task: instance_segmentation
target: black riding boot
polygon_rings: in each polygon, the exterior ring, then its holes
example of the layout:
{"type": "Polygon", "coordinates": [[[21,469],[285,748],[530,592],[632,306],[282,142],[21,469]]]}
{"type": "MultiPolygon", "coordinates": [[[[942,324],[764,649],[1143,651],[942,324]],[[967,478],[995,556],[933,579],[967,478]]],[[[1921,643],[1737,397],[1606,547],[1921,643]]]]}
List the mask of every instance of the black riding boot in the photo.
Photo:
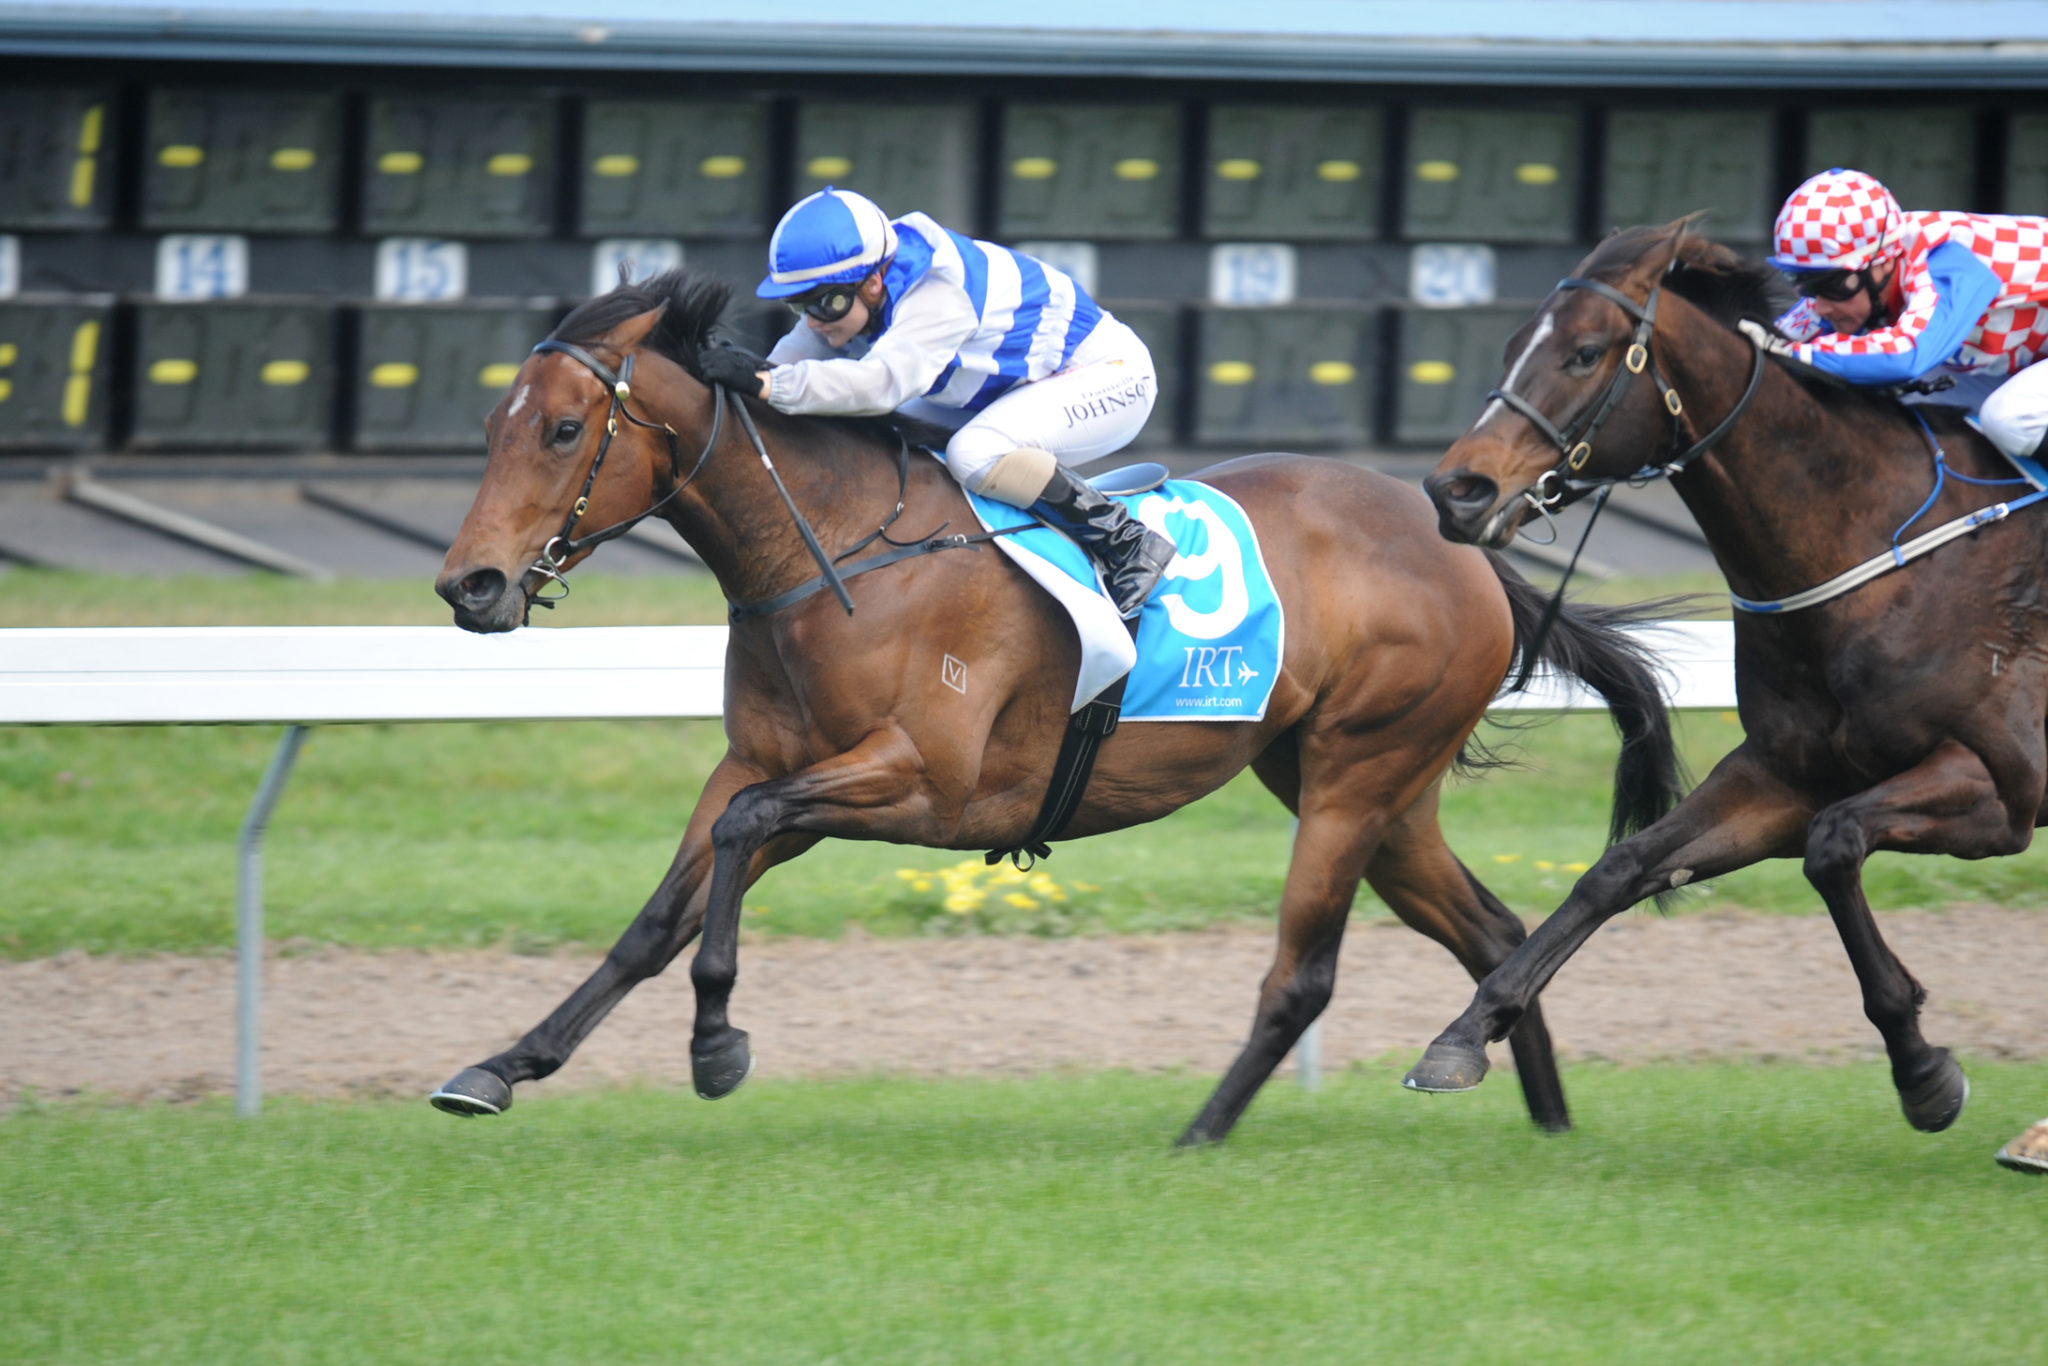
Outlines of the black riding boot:
{"type": "Polygon", "coordinates": [[[1031,509],[1077,542],[1101,570],[1110,599],[1124,618],[1135,615],[1159,582],[1176,551],[1172,543],[1129,515],[1124,505],[1101,494],[1065,466],[1058,466],[1049,484],[1031,509]]]}

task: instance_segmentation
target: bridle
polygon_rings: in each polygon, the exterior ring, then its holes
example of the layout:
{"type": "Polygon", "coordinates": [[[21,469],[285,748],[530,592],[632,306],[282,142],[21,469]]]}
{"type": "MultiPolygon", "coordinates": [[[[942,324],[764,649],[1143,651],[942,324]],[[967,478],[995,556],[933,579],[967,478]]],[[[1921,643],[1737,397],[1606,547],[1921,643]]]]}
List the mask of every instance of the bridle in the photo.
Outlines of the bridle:
{"type": "Polygon", "coordinates": [[[1506,691],[1519,691],[1529,683],[1548,632],[1562,606],[1565,590],[1606,501],[1617,483],[1636,485],[1679,474],[1726,436],[1755,399],[1765,370],[1767,353],[1753,337],[1753,370],[1744,392],[1727,416],[1708,433],[1669,461],[1647,464],[1627,475],[1575,478],[1591,459],[1593,441],[1640,373],[1649,371],[1672,425],[1665,444],[1675,448],[1683,438],[1683,402],[1655,362],[1650,348],[1662,285],[1654,285],[1643,305],[1606,283],[1580,277],[1568,277],[1558,282],[1557,290],[1584,289],[1611,301],[1636,322],[1630,343],[1605,392],[1562,429],[1526,399],[1500,387],[1490,391],[1487,399],[1499,401],[1527,420],[1556,447],[1561,458],[1520,495],[1533,511],[1549,520],[1552,510],[1585,493],[1597,491],[1592,511],[1563,575],[1529,642],[1521,651],[1521,667],[1506,691]]]}
{"type": "MultiPolygon", "coordinates": [[[[550,608],[570,594],[565,572],[567,561],[583,551],[623,535],[677,497],[699,476],[719,443],[728,396],[749,441],[782,498],[808,550],[821,567],[823,584],[832,588],[849,616],[855,607],[832,561],[827,557],[808,522],[794,502],[768,454],[758,430],[741,397],[715,382],[709,384],[712,395],[712,422],[705,444],[688,476],[682,476],[677,434],[671,425],[644,420],[626,406],[635,356],[627,352],[617,373],[580,346],[550,338],[533,347],[533,354],[561,353],[583,364],[610,392],[610,407],[596,455],[559,532],[545,543],[537,559],[525,571],[561,586],[560,594],[544,598],[537,590],[528,601],[550,608]],[[618,429],[621,415],[639,427],[664,432],[671,460],[671,489],[638,514],[580,538],[573,536],[575,527],[588,508],[589,497],[618,429]]],[[[856,546],[856,551],[884,533],[904,507],[901,487],[895,509],[879,531],[856,546]]],[[[899,471],[907,468],[907,447],[899,453],[899,471]]]]}
{"type": "Polygon", "coordinates": [[[1744,393],[1726,417],[1690,447],[1668,461],[1650,463],[1627,475],[1576,478],[1591,459],[1593,441],[1638,376],[1648,370],[1672,424],[1668,445],[1675,447],[1682,438],[1683,401],[1656,364],[1650,348],[1662,285],[1654,286],[1643,305],[1608,284],[1580,277],[1568,277],[1558,282],[1557,290],[1584,289],[1610,301],[1636,321],[1630,343],[1605,392],[1562,429],[1525,398],[1499,387],[1488,392],[1487,399],[1499,401],[1530,422],[1561,454],[1558,464],[1545,471],[1523,496],[1537,512],[1547,514],[1570,497],[1622,483],[1637,484],[1676,475],[1722,440],[1751,404],[1760,386],[1767,361],[1762,346],[1751,339],[1755,353],[1752,373],[1744,393]]]}
{"type": "Polygon", "coordinates": [[[617,373],[582,347],[550,338],[533,347],[533,354],[562,353],[582,363],[610,392],[610,407],[595,458],[558,534],[550,538],[527,571],[560,586],[561,592],[549,598],[536,590],[529,601],[551,609],[570,594],[564,571],[567,561],[584,551],[625,534],[636,525],[676,498],[701,472],[720,439],[724,409],[723,392],[716,393],[710,434],[689,476],[682,476],[678,436],[671,425],[643,420],[627,406],[635,357],[628,352],[617,373]],[[589,497],[616,434],[620,416],[640,427],[664,433],[670,457],[672,486],[669,492],[638,514],[580,538],[573,537],[574,529],[588,508],[589,497]]]}

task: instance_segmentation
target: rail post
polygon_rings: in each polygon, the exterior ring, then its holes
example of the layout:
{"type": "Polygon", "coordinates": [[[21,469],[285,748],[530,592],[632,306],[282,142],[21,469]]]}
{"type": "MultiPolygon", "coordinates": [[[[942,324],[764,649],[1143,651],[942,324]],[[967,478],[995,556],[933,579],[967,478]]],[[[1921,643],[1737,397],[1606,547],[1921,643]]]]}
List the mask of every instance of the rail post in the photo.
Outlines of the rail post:
{"type": "Polygon", "coordinates": [[[264,945],[264,928],[261,845],[272,812],[288,780],[309,728],[303,724],[288,725],[273,755],[241,827],[238,843],[237,925],[237,1023],[236,1112],[239,1117],[254,1117],[261,1107],[261,999],[264,945]]]}

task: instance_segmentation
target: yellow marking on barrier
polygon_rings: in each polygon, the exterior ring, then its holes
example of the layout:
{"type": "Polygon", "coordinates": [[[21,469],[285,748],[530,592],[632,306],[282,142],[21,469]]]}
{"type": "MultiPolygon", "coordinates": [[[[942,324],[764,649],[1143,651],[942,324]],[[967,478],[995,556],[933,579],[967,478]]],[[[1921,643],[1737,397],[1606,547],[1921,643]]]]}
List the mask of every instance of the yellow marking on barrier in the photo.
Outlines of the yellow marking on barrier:
{"type": "Polygon", "coordinates": [[[312,148],[286,147],[274,150],[268,161],[273,170],[288,172],[299,172],[311,169],[317,164],[318,156],[312,148]]]}
{"type": "Polygon", "coordinates": [[[707,157],[700,163],[699,172],[702,177],[712,179],[735,179],[743,175],[747,168],[746,158],[737,155],[721,154],[707,157]]]}
{"type": "Polygon", "coordinates": [[[1413,363],[1409,368],[1408,374],[1411,381],[1420,384],[1432,385],[1448,383],[1455,377],[1455,368],[1448,362],[1430,360],[1413,363]]]}
{"type": "Polygon", "coordinates": [[[151,383],[162,385],[179,385],[191,383],[198,376],[199,368],[194,360],[169,357],[150,364],[147,374],[151,383]]]}
{"type": "Polygon", "coordinates": [[[1341,361],[1321,361],[1310,365],[1309,376],[1312,382],[1318,385],[1331,386],[1348,385],[1356,379],[1356,369],[1353,364],[1341,361]]]}
{"type": "Polygon", "coordinates": [[[1447,160],[1424,160],[1415,165],[1415,173],[1418,179],[1433,183],[1445,183],[1457,180],[1462,172],[1458,163],[1447,160]]]}
{"type": "Polygon", "coordinates": [[[1052,178],[1057,172],[1058,164],[1054,158],[1039,156],[1020,157],[1012,162],[1010,170],[1013,178],[1025,180],[1043,180],[1052,178]]]}
{"type": "Polygon", "coordinates": [[[89,208],[93,201],[96,170],[96,163],[91,157],[82,157],[75,162],[70,187],[70,201],[74,207],[89,208]]]}
{"type": "Polygon", "coordinates": [[[486,162],[487,173],[493,176],[509,178],[527,175],[533,168],[533,158],[528,154],[512,152],[492,155],[486,162]]]}
{"type": "Polygon", "coordinates": [[[0,343],[0,367],[6,367],[14,365],[18,358],[18,346],[13,343],[0,343]]]}
{"type": "Polygon", "coordinates": [[[382,389],[397,389],[409,387],[418,381],[419,371],[416,365],[403,362],[383,362],[372,367],[368,376],[371,387],[382,389]]]}
{"type": "Polygon", "coordinates": [[[380,173],[391,175],[409,175],[419,173],[425,164],[423,154],[415,151],[401,151],[385,152],[378,157],[377,168],[380,173]]]}
{"type": "Polygon", "coordinates": [[[104,128],[104,105],[95,104],[87,108],[82,116],[79,140],[79,152],[85,155],[95,155],[100,150],[104,128]]]}
{"type": "Polygon", "coordinates": [[[181,169],[196,167],[205,161],[205,149],[201,146],[189,144],[172,144],[161,148],[158,155],[159,164],[167,167],[181,169]]]}
{"type": "Polygon", "coordinates": [[[1317,163],[1316,174],[1319,179],[1328,182],[1344,183],[1357,181],[1362,175],[1362,168],[1357,161],[1345,159],[1331,159],[1317,163]]]}
{"type": "Polygon", "coordinates": [[[517,363],[497,363],[487,365],[480,370],[478,378],[481,386],[492,389],[501,389],[509,387],[518,374],[521,366],[517,363]]]}
{"type": "Polygon", "coordinates": [[[1216,175],[1222,180],[1243,182],[1256,179],[1262,174],[1263,168],[1258,160],[1247,158],[1231,158],[1217,162],[1215,169],[1216,175]]]}
{"type": "Polygon", "coordinates": [[[844,177],[850,174],[854,165],[850,158],[838,155],[821,155],[811,158],[806,164],[806,172],[810,177],[824,179],[835,179],[844,177]]]}
{"type": "Polygon", "coordinates": [[[86,425],[90,407],[91,379],[89,375],[71,375],[66,381],[61,409],[62,420],[68,428],[80,428],[86,425]]]}
{"type": "Polygon", "coordinates": [[[286,359],[267,362],[260,368],[259,377],[263,384],[275,387],[286,387],[302,384],[309,378],[311,371],[310,365],[302,360],[286,359]]]}
{"type": "Polygon", "coordinates": [[[597,176],[608,178],[623,178],[638,174],[641,164],[637,155],[614,153],[599,156],[592,162],[592,169],[597,176]]]}
{"type": "Polygon", "coordinates": [[[1211,364],[1208,371],[1208,379],[1215,384],[1229,386],[1243,385],[1251,382],[1257,373],[1254,364],[1241,361],[1222,361],[1211,364]]]}
{"type": "Polygon", "coordinates": [[[95,365],[101,324],[95,320],[86,320],[74,332],[68,370],[74,374],[89,372],[95,365]]]}
{"type": "Polygon", "coordinates": [[[11,398],[12,392],[12,379],[0,378],[0,402],[4,402],[11,398]]]}
{"type": "Polygon", "coordinates": [[[1159,162],[1149,158],[1124,158],[1113,164],[1112,173],[1118,179],[1128,181],[1148,181],[1157,177],[1160,171],[1159,162]]]}
{"type": "Polygon", "coordinates": [[[1514,172],[1515,179],[1521,184],[1535,186],[1545,186],[1555,184],[1560,178],[1559,169],[1553,164],[1532,162],[1518,165],[1514,172]]]}

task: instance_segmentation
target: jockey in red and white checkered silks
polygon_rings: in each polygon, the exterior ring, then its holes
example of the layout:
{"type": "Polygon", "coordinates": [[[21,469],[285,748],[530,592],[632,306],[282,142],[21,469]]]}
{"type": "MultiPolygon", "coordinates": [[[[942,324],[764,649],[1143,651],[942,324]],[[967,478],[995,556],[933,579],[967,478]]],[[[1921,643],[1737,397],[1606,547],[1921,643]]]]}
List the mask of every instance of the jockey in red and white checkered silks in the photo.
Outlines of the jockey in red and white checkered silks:
{"type": "Polygon", "coordinates": [[[1976,409],[1976,425],[2008,455],[2036,456],[2048,431],[2048,367],[2030,369],[2048,350],[2048,219],[1942,211],[1904,211],[1886,188],[1867,173],[1837,168],[1810,178],[1788,198],[1775,223],[1773,264],[1791,274],[1804,298],[1777,321],[1777,330],[1797,344],[1782,349],[1798,359],[1856,384],[1883,385],[1947,377],[1955,384],[1926,401],[1976,409]]]}

